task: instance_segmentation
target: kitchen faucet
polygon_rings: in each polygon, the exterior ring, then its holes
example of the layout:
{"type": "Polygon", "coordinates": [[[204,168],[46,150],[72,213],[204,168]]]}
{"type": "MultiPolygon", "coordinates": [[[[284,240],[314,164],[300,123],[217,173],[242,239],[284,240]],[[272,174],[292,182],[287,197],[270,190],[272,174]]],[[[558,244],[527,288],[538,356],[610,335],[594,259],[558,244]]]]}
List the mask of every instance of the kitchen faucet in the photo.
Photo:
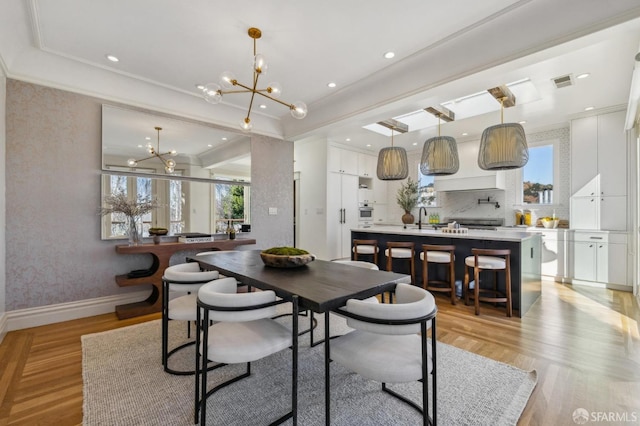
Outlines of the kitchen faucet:
{"type": "Polygon", "coordinates": [[[422,228],[422,223],[421,219],[422,215],[422,211],[424,210],[425,217],[427,217],[427,211],[425,207],[420,207],[419,210],[419,216],[418,229],[421,230],[422,228]]]}

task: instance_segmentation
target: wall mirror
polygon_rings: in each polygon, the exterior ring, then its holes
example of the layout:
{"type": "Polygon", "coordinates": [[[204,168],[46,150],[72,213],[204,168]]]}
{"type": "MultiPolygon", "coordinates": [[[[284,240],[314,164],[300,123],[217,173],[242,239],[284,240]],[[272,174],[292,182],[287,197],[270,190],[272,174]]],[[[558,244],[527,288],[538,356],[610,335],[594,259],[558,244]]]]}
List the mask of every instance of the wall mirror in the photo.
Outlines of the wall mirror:
{"type": "MultiPolygon", "coordinates": [[[[158,201],[159,207],[142,218],[143,237],[147,237],[149,227],[166,227],[170,235],[193,232],[212,234],[224,232],[231,223],[238,231],[242,224],[250,224],[250,171],[251,167],[250,140],[248,136],[187,120],[107,105],[102,106],[102,170],[101,191],[102,197],[117,192],[124,192],[131,198],[151,197],[158,201]],[[168,160],[173,160],[171,169],[167,167],[168,160]]],[[[103,216],[101,230],[102,239],[126,238],[126,221],[120,214],[103,216]]]]}
{"type": "Polygon", "coordinates": [[[107,105],[102,106],[102,170],[109,171],[169,176],[191,177],[201,179],[236,178],[250,181],[250,138],[242,134],[210,126],[206,124],[167,116],[107,105]],[[173,170],[167,170],[167,164],[173,162],[173,170]]]}

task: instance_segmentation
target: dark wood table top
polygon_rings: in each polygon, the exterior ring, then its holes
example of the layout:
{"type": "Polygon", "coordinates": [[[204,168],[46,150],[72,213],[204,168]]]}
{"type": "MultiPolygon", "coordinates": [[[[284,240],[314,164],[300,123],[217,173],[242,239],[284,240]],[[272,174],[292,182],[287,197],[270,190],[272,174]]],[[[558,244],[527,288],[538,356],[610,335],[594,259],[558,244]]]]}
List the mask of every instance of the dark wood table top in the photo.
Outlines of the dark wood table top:
{"type": "Polygon", "coordinates": [[[331,261],[315,260],[306,265],[295,268],[276,268],[265,266],[260,257],[260,250],[219,252],[214,254],[192,257],[188,260],[199,262],[203,267],[219,270],[222,274],[235,277],[243,283],[257,288],[272,290],[279,296],[288,300],[294,295],[298,296],[302,308],[311,309],[316,312],[323,312],[343,306],[349,298],[363,299],[393,289],[399,280],[406,279],[407,275],[384,271],[371,270],[331,261]]]}

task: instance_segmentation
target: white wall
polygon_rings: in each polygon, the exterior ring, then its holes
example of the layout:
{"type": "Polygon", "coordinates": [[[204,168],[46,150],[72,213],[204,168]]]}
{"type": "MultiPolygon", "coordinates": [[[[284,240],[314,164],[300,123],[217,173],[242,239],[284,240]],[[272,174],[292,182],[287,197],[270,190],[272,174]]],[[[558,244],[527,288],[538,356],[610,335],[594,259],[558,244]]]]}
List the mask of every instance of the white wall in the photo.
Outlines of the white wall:
{"type": "Polygon", "coordinates": [[[327,216],[326,208],[327,200],[327,153],[328,145],[325,139],[296,142],[294,152],[294,170],[300,173],[299,183],[300,187],[299,196],[300,215],[297,219],[299,223],[299,247],[317,255],[320,259],[328,259],[328,253],[326,248],[327,216]]]}

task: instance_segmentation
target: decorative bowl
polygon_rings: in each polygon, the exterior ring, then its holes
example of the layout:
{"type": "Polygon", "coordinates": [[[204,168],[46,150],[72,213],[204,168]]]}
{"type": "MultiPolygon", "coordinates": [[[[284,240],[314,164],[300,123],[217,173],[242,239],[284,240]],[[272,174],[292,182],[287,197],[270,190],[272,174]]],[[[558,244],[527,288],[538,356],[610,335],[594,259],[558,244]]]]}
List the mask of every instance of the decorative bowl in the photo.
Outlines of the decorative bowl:
{"type": "Polygon", "coordinates": [[[165,235],[168,233],[168,229],[164,228],[150,228],[147,232],[151,235],[165,235]]]}
{"type": "Polygon", "coordinates": [[[545,229],[546,228],[553,228],[553,229],[557,228],[559,223],[559,219],[549,220],[542,219],[541,222],[545,229]]]}
{"type": "Polygon", "coordinates": [[[315,260],[316,256],[312,254],[286,255],[282,255],[266,253],[264,251],[260,253],[260,255],[263,262],[266,266],[278,268],[294,268],[303,266],[312,261],[315,260]]]}

